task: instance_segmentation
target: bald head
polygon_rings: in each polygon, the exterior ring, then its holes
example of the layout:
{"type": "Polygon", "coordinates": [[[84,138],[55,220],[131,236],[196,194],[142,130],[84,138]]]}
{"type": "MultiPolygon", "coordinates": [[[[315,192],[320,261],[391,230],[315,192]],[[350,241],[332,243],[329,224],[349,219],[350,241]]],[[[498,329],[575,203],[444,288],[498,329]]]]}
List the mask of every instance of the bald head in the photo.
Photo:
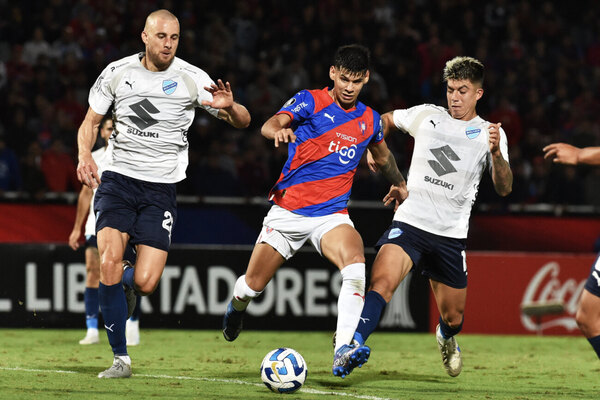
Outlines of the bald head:
{"type": "Polygon", "coordinates": [[[155,30],[160,20],[175,21],[179,27],[179,23],[177,17],[169,11],[165,9],[161,9],[153,12],[148,15],[145,22],[144,31],[155,30]]]}
{"type": "Polygon", "coordinates": [[[180,29],[179,23],[177,17],[167,10],[162,9],[153,12],[148,15],[142,35],[142,39],[146,46],[146,53],[142,62],[145,67],[152,71],[162,71],[169,67],[175,55],[179,41],[180,29]]]}

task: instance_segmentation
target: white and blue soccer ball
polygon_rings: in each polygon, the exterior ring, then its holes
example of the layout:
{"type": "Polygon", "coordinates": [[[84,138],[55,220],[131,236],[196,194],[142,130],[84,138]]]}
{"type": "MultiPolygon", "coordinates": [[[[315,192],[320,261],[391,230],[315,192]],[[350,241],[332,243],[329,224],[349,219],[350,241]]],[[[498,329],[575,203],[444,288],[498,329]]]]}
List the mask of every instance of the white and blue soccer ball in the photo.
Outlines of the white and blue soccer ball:
{"type": "Polygon", "coordinates": [[[305,361],[301,355],[296,351],[290,348],[279,348],[269,352],[263,359],[260,370],[262,380],[267,387],[274,392],[281,393],[292,393],[298,390],[304,384],[307,374],[307,366],[305,361]]]}

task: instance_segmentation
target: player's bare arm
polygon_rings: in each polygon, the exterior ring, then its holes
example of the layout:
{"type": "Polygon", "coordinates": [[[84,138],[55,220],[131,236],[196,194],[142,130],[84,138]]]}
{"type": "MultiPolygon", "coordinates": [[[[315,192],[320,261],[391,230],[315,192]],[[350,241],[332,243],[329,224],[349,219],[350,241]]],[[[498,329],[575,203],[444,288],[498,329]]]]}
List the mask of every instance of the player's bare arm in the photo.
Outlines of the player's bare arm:
{"type": "Polygon", "coordinates": [[[580,148],[564,143],[553,143],[543,148],[545,159],[551,159],[556,163],[571,165],[583,164],[596,165],[600,165],[600,147],[590,147],[580,148]]]}
{"type": "Polygon", "coordinates": [[[513,176],[509,164],[502,155],[500,149],[500,129],[501,123],[489,125],[489,147],[492,158],[492,178],[495,190],[499,195],[504,197],[511,193],[512,189],[513,176]]]}
{"type": "Polygon", "coordinates": [[[100,178],[98,174],[98,168],[92,157],[91,151],[97,137],[98,128],[103,117],[103,115],[97,113],[89,107],[86,115],[78,131],[77,141],[78,145],[78,157],[77,176],[79,181],[83,184],[93,189],[97,187],[100,183],[100,178]]]}
{"type": "Polygon", "coordinates": [[[389,193],[384,198],[384,204],[387,205],[395,200],[396,202],[395,209],[407,198],[408,192],[405,179],[398,168],[394,157],[384,140],[379,143],[370,145],[369,148],[375,162],[382,174],[392,185],[389,193]]]}
{"type": "Polygon", "coordinates": [[[93,190],[87,186],[82,186],[78,199],[76,214],[74,225],[71,233],[68,240],[68,244],[73,250],[77,250],[79,247],[79,239],[81,235],[83,223],[86,219],[88,215],[90,207],[91,199],[93,195],[93,190]]]}
{"type": "Polygon", "coordinates": [[[282,113],[273,116],[262,125],[261,134],[266,138],[274,141],[274,146],[278,148],[280,143],[294,143],[296,139],[296,136],[293,131],[289,126],[291,118],[288,114],[282,113]]]}
{"type": "MultiPolygon", "coordinates": [[[[384,138],[388,138],[387,137],[391,131],[395,131],[400,130],[394,123],[393,118],[393,110],[382,115],[381,116],[381,121],[382,131],[384,135],[384,138]]],[[[378,168],[377,164],[374,160],[371,152],[368,148],[367,153],[367,162],[369,169],[373,172],[377,172],[378,168]]]]}
{"type": "Polygon", "coordinates": [[[393,111],[389,111],[389,112],[382,114],[381,118],[382,131],[385,139],[392,131],[396,131],[400,130],[396,126],[393,119],[393,111]]]}
{"type": "Polygon", "coordinates": [[[216,84],[212,84],[208,87],[203,88],[213,95],[213,101],[202,101],[202,105],[207,105],[214,108],[219,109],[218,117],[236,128],[246,128],[250,123],[251,118],[247,109],[242,105],[234,101],[233,93],[229,82],[223,83],[222,79],[218,79],[216,84]]]}

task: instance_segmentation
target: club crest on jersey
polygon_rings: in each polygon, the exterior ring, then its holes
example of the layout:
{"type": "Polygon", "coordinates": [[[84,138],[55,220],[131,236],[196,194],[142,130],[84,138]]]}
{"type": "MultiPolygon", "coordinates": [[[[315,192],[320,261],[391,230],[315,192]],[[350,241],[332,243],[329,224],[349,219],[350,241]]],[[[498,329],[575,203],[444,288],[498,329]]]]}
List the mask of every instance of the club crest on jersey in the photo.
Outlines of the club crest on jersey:
{"type": "Polygon", "coordinates": [[[169,95],[175,92],[176,89],[178,84],[175,81],[171,80],[166,80],[162,82],[162,90],[163,90],[165,94],[169,95]]]}
{"type": "Polygon", "coordinates": [[[393,239],[398,237],[404,232],[399,228],[394,228],[389,232],[388,237],[388,239],[393,239]]]}
{"type": "Polygon", "coordinates": [[[360,121],[358,122],[359,126],[359,127],[361,131],[361,135],[362,133],[363,137],[366,131],[366,123],[364,121],[360,121]]]}
{"type": "Polygon", "coordinates": [[[465,132],[467,137],[470,139],[474,139],[480,134],[481,130],[480,128],[468,127],[467,127],[465,132]]]}

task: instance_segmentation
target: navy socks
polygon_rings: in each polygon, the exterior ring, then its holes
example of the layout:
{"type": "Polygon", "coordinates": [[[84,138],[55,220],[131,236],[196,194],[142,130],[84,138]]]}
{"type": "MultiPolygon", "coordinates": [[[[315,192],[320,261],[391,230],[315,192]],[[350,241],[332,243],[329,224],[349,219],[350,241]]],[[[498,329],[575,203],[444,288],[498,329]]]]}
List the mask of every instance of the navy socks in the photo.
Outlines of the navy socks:
{"type": "Polygon", "coordinates": [[[125,332],[126,321],[127,317],[127,305],[125,295],[122,284],[118,283],[114,285],[107,286],[100,282],[98,291],[100,306],[109,342],[115,356],[127,355],[125,332]]]}
{"type": "Polygon", "coordinates": [[[440,329],[442,336],[444,339],[448,339],[457,334],[462,330],[463,323],[464,321],[464,317],[459,326],[455,328],[453,328],[448,325],[442,320],[441,315],[439,318],[440,329]]]}
{"type": "Polygon", "coordinates": [[[98,327],[99,301],[97,288],[92,288],[86,287],[84,294],[84,299],[86,319],[86,325],[88,329],[93,328],[97,329],[98,327]]]}
{"type": "Polygon", "coordinates": [[[599,358],[600,358],[600,335],[598,336],[597,336],[590,338],[587,339],[592,346],[596,353],[599,358]]]}
{"type": "Polygon", "coordinates": [[[375,331],[381,316],[382,311],[387,303],[380,294],[375,291],[369,291],[366,295],[363,309],[357,329],[354,337],[361,345],[365,343],[370,334],[375,331]]]}

